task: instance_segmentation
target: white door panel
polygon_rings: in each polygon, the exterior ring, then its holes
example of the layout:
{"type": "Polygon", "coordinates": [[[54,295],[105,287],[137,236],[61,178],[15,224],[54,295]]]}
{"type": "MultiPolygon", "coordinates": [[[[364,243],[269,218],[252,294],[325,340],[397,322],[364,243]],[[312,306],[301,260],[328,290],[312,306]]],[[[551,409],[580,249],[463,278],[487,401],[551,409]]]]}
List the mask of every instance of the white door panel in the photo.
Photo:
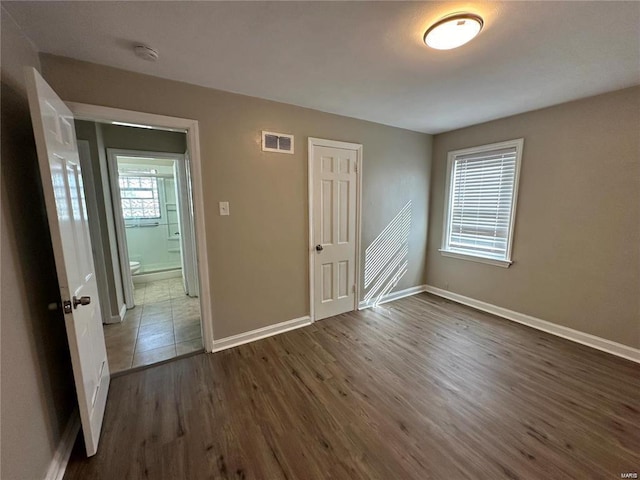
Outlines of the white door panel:
{"type": "Polygon", "coordinates": [[[26,72],[30,109],[36,142],[42,182],[55,259],[61,299],[65,313],[65,321],[86,448],[88,456],[96,454],[105,407],[110,378],[102,325],[102,320],[90,239],[84,190],[72,113],[46,83],[35,69],[29,68],[26,72]]]}
{"type": "Polygon", "coordinates": [[[357,172],[358,150],[325,146],[313,145],[310,152],[312,214],[313,220],[312,229],[313,251],[314,289],[313,294],[314,316],[316,320],[354,310],[355,306],[355,283],[356,279],[355,262],[356,246],[357,172]]]}

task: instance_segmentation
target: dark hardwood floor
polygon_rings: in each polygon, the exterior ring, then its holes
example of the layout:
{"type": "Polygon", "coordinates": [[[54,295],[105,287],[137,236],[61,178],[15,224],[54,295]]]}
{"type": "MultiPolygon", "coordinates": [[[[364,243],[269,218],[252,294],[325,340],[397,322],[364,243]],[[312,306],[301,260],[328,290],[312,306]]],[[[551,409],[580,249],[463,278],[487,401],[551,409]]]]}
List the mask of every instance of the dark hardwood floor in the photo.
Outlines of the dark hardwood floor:
{"type": "Polygon", "coordinates": [[[76,444],[65,479],[257,479],[264,480],[363,479],[398,480],[417,479],[616,479],[626,472],[640,472],[640,365],[426,294],[422,294],[369,310],[340,315],[305,328],[215,354],[201,354],[113,379],[98,455],[83,459],[81,440],[76,444]]]}

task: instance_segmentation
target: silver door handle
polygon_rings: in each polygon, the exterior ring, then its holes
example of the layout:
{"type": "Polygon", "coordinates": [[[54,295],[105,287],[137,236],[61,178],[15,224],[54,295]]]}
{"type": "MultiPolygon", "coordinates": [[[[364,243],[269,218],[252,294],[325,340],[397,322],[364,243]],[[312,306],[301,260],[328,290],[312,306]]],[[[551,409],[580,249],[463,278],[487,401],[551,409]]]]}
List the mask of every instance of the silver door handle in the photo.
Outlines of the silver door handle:
{"type": "Polygon", "coordinates": [[[318,251],[319,252],[323,250],[323,246],[320,244],[319,244],[315,246],[316,251],[318,251]]]}
{"type": "Polygon", "coordinates": [[[90,296],[82,296],[78,299],[75,295],[72,300],[73,304],[73,308],[76,309],[80,305],[87,305],[91,303],[91,299],[90,296]]]}

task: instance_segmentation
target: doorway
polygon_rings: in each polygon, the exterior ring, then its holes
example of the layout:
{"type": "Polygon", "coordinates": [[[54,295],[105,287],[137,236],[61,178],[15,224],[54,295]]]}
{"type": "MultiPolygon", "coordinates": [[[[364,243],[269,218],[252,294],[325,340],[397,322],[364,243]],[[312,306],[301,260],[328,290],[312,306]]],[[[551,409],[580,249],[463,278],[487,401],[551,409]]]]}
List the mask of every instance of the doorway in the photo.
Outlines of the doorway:
{"type": "Polygon", "coordinates": [[[191,214],[194,218],[196,243],[195,262],[202,291],[198,302],[201,314],[201,341],[207,352],[213,351],[213,339],[204,218],[204,207],[197,121],[83,104],[65,103],[45,81],[36,69],[25,68],[26,84],[48,220],[57,272],[60,303],[49,304],[49,308],[60,308],[64,315],[79,409],[87,455],[93,456],[97,451],[112,370],[112,361],[107,356],[104,324],[115,323],[128,315],[125,304],[121,313],[116,309],[123,297],[105,295],[105,288],[112,288],[114,283],[107,276],[117,270],[120,279],[117,249],[111,249],[116,242],[111,230],[99,228],[101,219],[113,219],[113,206],[109,196],[108,179],[102,130],[95,125],[87,140],[80,141],[74,124],[79,120],[115,122],[148,122],[145,128],[186,133],[187,155],[192,154],[193,163],[185,165],[192,188],[191,214]],[[103,261],[98,268],[96,259],[103,261]]]}
{"type": "Polygon", "coordinates": [[[115,225],[127,313],[122,324],[112,324],[105,328],[107,350],[114,369],[133,367],[141,366],[202,350],[202,343],[198,287],[195,273],[192,212],[189,193],[190,187],[186,174],[185,154],[115,149],[107,149],[108,167],[114,211],[115,225]]]}
{"type": "MultiPolygon", "coordinates": [[[[204,325],[200,277],[202,268],[196,234],[198,209],[194,202],[195,187],[191,173],[194,169],[187,132],[183,129],[169,129],[134,123],[76,120],[76,128],[79,142],[96,148],[82,148],[94,157],[82,161],[93,173],[91,180],[98,207],[92,208],[91,194],[87,199],[89,212],[98,210],[98,220],[93,222],[92,235],[102,240],[103,265],[106,271],[111,271],[112,281],[103,286],[103,294],[115,304],[110,313],[103,315],[105,340],[111,372],[117,373],[207,349],[209,328],[204,325]]],[[[96,258],[96,271],[101,262],[96,258]]]]}
{"type": "Polygon", "coordinates": [[[114,211],[116,235],[118,240],[121,269],[123,273],[125,304],[131,309],[136,303],[133,293],[133,284],[142,284],[174,278],[181,278],[184,293],[191,297],[199,297],[196,266],[195,241],[189,178],[187,174],[185,154],[115,149],[107,148],[111,194],[115,206],[114,211]]]}

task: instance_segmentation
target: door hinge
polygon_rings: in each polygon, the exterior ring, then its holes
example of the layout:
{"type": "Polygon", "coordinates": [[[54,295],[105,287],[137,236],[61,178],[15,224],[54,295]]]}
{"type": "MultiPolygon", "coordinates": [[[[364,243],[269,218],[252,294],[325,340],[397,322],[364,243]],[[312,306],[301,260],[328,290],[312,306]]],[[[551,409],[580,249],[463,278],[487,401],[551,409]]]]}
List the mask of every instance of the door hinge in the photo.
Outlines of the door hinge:
{"type": "Polygon", "coordinates": [[[355,293],[356,293],[356,287],[355,283],[352,287],[352,292],[355,293]]]}
{"type": "Polygon", "coordinates": [[[354,169],[355,173],[358,173],[358,162],[356,161],[354,161],[354,169]]]}
{"type": "Polygon", "coordinates": [[[66,300],[64,301],[63,302],[63,310],[65,314],[69,314],[72,313],[72,305],[71,301],[67,300],[66,300]]]}

